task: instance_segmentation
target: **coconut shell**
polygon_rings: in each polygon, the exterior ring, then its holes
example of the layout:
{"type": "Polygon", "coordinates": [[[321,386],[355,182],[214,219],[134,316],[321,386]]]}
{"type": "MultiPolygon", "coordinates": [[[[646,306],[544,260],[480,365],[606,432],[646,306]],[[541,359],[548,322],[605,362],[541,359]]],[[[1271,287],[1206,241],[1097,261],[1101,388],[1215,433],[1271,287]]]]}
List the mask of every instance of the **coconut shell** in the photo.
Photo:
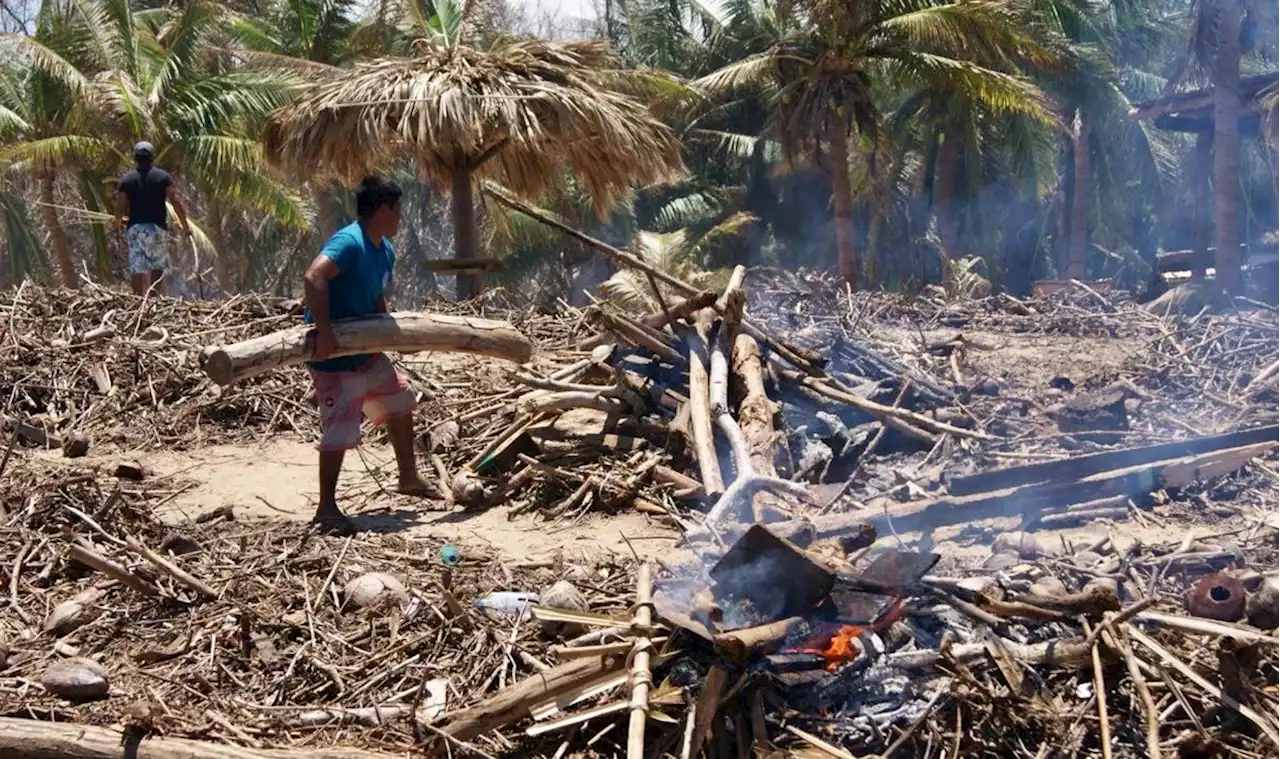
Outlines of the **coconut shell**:
{"type": "Polygon", "coordinates": [[[110,687],[107,671],[98,663],[91,659],[78,657],[58,661],[48,667],[42,675],[41,684],[49,692],[72,701],[85,701],[103,698],[108,694],[110,687]]]}
{"type": "Polygon", "coordinates": [[[1106,588],[1113,596],[1119,597],[1119,583],[1116,579],[1108,577],[1097,577],[1088,581],[1083,588],[1083,592],[1088,592],[1095,588],[1106,588]]]}
{"type": "Polygon", "coordinates": [[[1005,570],[1017,566],[1022,563],[1022,559],[1015,553],[1009,552],[997,552],[985,560],[982,565],[983,569],[996,570],[1005,570]]]}
{"type": "Polygon", "coordinates": [[[370,572],[355,577],[344,586],[343,594],[347,604],[355,609],[362,609],[393,604],[401,605],[408,602],[409,596],[405,586],[396,578],[388,574],[380,572],[370,572]]]}
{"type": "Polygon", "coordinates": [[[1035,536],[1027,532],[1013,531],[998,535],[993,541],[992,554],[1009,553],[1015,554],[1026,560],[1035,559],[1039,553],[1039,547],[1035,536]]]}
{"type": "Polygon", "coordinates": [[[1036,580],[1029,589],[1029,594],[1036,597],[1043,598],[1060,598],[1067,595],[1068,591],[1064,583],[1056,577],[1051,575],[1046,575],[1036,580]]]}
{"type": "MultiPolygon", "coordinates": [[[[588,610],[588,605],[584,596],[573,584],[566,580],[560,580],[539,594],[540,605],[555,608],[584,612],[588,610]]],[[[553,636],[575,637],[585,632],[585,628],[578,624],[543,621],[540,625],[544,635],[553,636]]]]}
{"type": "Polygon", "coordinates": [[[1248,621],[1256,627],[1266,630],[1276,629],[1280,624],[1280,583],[1275,576],[1269,576],[1264,579],[1257,591],[1250,595],[1247,604],[1247,611],[1248,621]]]}
{"type": "Polygon", "coordinates": [[[54,607],[46,619],[43,628],[44,632],[52,634],[59,637],[67,635],[96,618],[100,613],[97,603],[103,595],[101,591],[90,589],[54,607]]]}

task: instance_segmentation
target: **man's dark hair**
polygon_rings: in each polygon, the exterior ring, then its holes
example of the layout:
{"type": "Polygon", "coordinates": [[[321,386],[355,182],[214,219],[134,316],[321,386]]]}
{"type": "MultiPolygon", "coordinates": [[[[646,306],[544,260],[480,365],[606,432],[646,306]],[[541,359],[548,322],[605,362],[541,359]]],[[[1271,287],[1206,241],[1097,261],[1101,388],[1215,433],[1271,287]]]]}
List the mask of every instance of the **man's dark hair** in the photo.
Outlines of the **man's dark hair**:
{"type": "Polygon", "coordinates": [[[398,206],[402,195],[402,190],[395,182],[381,175],[372,175],[364,177],[356,193],[356,206],[357,216],[362,219],[367,219],[383,206],[394,208],[398,206]]]}

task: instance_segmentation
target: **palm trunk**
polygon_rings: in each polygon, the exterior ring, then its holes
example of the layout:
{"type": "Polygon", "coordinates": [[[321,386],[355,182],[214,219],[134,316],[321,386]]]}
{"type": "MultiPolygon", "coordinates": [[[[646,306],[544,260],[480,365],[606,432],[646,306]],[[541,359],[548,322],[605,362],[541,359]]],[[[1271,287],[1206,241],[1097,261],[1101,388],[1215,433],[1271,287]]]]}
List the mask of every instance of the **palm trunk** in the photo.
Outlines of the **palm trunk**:
{"type": "MultiPolygon", "coordinates": [[[[451,198],[451,212],[454,232],[455,256],[456,260],[473,260],[477,258],[477,233],[474,212],[471,170],[467,167],[459,167],[454,170],[452,179],[451,198]]],[[[478,296],[478,282],[475,275],[467,273],[459,273],[457,277],[457,297],[460,301],[478,296]]]]}
{"type": "Polygon", "coordinates": [[[328,201],[328,194],[324,185],[316,185],[313,189],[313,201],[316,211],[318,229],[323,243],[328,241],[337,231],[337,224],[332,209],[328,201]]]}
{"type": "Polygon", "coordinates": [[[885,284],[891,277],[890,268],[886,262],[881,260],[879,241],[883,220],[883,215],[878,207],[872,205],[867,240],[868,284],[870,288],[875,289],[885,284]]]}
{"type": "Polygon", "coordinates": [[[1072,196],[1067,271],[1068,278],[1082,280],[1085,276],[1085,270],[1088,235],[1088,207],[1090,198],[1091,178],[1091,165],[1089,143],[1092,126],[1090,117],[1082,113],[1078,113],[1073,150],[1074,191],[1072,196]]]}
{"type": "Polygon", "coordinates": [[[219,289],[225,294],[232,294],[235,289],[232,273],[231,260],[231,251],[223,233],[224,210],[220,203],[210,200],[207,207],[208,215],[208,230],[215,249],[214,271],[219,289]]]}
{"type": "Polygon", "coordinates": [[[41,175],[40,186],[40,194],[43,218],[50,236],[63,286],[75,289],[79,288],[79,281],[74,268],[68,239],[59,219],[55,203],[54,180],[52,173],[47,172],[41,175]]]}
{"type": "MultiPolygon", "coordinates": [[[[1203,260],[1208,247],[1208,216],[1210,212],[1209,179],[1212,163],[1213,132],[1200,132],[1197,137],[1192,166],[1192,203],[1190,223],[1191,248],[1197,260],[1203,260]]],[[[1193,264],[1192,275],[1194,279],[1201,280],[1205,277],[1205,267],[1193,264]]]]}
{"type": "Polygon", "coordinates": [[[1218,22],[1217,53],[1213,70],[1214,88],[1213,188],[1215,227],[1215,266],[1217,279],[1222,289],[1229,294],[1238,294],[1241,287],[1240,256],[1238,235],[1239,127],[1240,104],[1239,87],[1239,71],[1241,52],[1240,38],[1243,12],[1241,0],[1219,0],[1217,4],[1218,22]]]}
{"type": "Polygon", "coordinates": [[[938,229],[941,240],[940,262],[943,279],[947,277],[948,263],[958,255],[958,228],[952,208],[958,159],[958,141],[950,136],[944,134],[938,156],[938,206],[937,211],[938,229]]]}
{"type": "Polygon", "coordinates": [[[856,291],[859,287],[857,257],[854,242],[852,193],[849,178],[849,164],[847,134],[843,124],[838,124],[829,131],[830,155],[830,166],[838,266],[841,277],[856,291]]]}

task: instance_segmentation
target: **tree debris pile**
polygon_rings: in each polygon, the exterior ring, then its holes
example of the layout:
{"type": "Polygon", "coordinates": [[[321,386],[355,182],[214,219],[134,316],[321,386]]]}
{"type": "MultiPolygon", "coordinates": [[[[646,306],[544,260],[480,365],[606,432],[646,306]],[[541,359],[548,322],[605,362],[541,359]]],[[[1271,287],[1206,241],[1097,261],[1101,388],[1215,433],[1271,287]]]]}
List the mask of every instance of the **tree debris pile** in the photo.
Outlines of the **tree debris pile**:
{"type": "MultiPolygon", "coordinates": [[[[319,435],[309,376],[301,366],[278,370],[221,388],[200,371],[199,352],[204,343],[260,337],[300,323],[303,308],[299,302],[244,294],[219,302],[138,297],[91,284],[78,291],[50,290],[26,284],[0,295],[0,422],[25,445],[62,449],[71,456],[85,455],[89,446],[184,450],[225,442],[261,440],[274,433],[289,432],[309,441],[319,435]]],[[[437,304],[432,311],[462,315],[494,314],[509,321],[547,350],[568,342],[565,318],[514,310],[500,304],[437,304]]],[[[409,377],[430,412],[433,399],[458,378],[447,371],[435,370],[430,359],[410,365],[409,377]]],[[[467,384],[467,403],[486,390],[483,376],[467,384]]]]}
{"type": "Polygon", "coordinates": [[[30,464],[6,482],[3,554],[9,612],[1,618],[0,752],[17,750],[5,740],[53,740],[61,723],[105,726],[158,751],[182,736],[240,747],[246,757],[265,747],[357,746],[398,755],[425,744],[444,756],[620,756],[633,739],[626,723],[640,718],[643,756],[742,756],[779,750],[832,756],[951,753],[1147,756],[1219,746],[1261,755],[1274,751],[1277,662],[1275,525],[1260,524],[1165,544],[1143,544],[1111,535],[1086,545],[1028,534],[1005,536],[985,567],[939,575],[929,554],[866,551],[875,535],[864,530],[856,541],[820,540],[804,549],[759,525],[723,549],[709,547],[655,572],[628,561],[579,566],[556,560],[507,565],[479,549],[397,537],[325,538],[299,526],[240,520],[220,509],[174,528],[150,516],[171,483],[147,486],[30,464]]]}

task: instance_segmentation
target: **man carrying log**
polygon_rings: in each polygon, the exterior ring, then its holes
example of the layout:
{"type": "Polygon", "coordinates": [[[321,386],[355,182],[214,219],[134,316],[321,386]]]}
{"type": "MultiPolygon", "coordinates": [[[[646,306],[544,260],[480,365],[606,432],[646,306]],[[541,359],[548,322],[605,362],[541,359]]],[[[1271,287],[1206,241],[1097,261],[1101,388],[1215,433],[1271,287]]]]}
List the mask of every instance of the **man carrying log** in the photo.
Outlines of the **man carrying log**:
{"type": "Polygon", "coordinates": [[[322,432],[319,448],[320,498],[314,521],[323,531],[349,535],[355,527],[336,504],[336,487],[346,450],[359,445],[361,423],[365,416],[376,425],[386,423],[399,468],[398,493],[424,496],[428,490],[417,473],[413,443],[413,412],[416,404],[405,381],[384,353],[328,358],[337,349],[332,320],[365,317],[388,312],[385,295],[394,264],[393,238],[399,227],[401,188],[386,177],[375,175],[363,179],[356,193],[357,220],[333,235],[305,273],[306,321],[315,325],[314,360],[308,364],[315,386],[322,432]]]}
{"type": "Polygon", "coordinates": [[[135,169],[123,175],[118,182],[114,218],[115,228],[124,230],[128,251],[128,265],[131,286],[135,295],[142,296],[150,287],[160,291],[159,281],[168,267],[167,214],[167,202],[172,202],[186,237],[190,238],[192,234],[184,206],[171,176],[167,171],[153,165],[155,147],[149,142],[142,141],[134,146],[135,169]],[[127,215],[127,228],[124,221],[127,215]]]}

